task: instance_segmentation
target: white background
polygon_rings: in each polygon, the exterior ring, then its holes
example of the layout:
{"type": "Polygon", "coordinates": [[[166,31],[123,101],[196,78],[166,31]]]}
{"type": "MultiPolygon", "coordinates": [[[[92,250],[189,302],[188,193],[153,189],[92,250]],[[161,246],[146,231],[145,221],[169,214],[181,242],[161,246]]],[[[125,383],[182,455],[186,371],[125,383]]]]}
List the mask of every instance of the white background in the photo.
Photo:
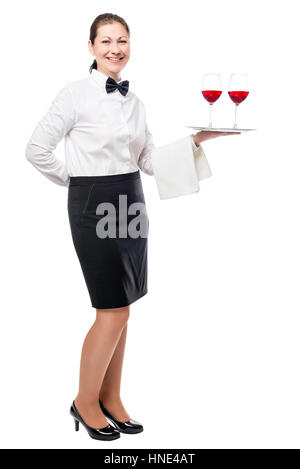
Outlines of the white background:
{"type": "MultiPolygon", "coordinates": [[[[300,266],[299,181],[300,174],[298,117],[299,103],[298,37],[299,26],[296,1],[187,1],[177,3],[171,0],[143,3],[135,1],[27,1],[1,4],[1,217],[1,369],[0,404],[1,410],[0,443],[5,448],[299,448],[300,392],[299,369],[299,270],[300,266]],[[256,127],[257,132],[214,139],[202,144],[214,176],[200,182],[200,193],[160,201],[154,177],[141,173],[150,223],[148,294],[131,306],[122,385],[122,400],[131,417],[143,423],[145,431],[137,435],[122,435],[118,441],[102,442],[91,440],[83,427],[75,434],[69,407],[77,392],[81,347],[85,336],[95,317],[72,242],[67,213],[67,189],[50,182],[25,160],[25,147],[35,126],[45,113],[58,91],[68,82],[86,77],[92,60],[87,46],[90,26],[96,15],[110,11],[124,17],[131,30],[131,58],[121,76],[130,80],[130,88],[145,102],[149,126],[157,147],[194,132],[185,125],[207,125],[209,108],[200,91],[202,73],[212,71],[223,73],[224,87],[231,71],[248,73],[251,85],[249,97],[239,108],[238,123],[241,127],[256,127]]],[[[214,107],[214,125],[233,126],[234,106],[225,92],[214,107]]],[[[62,142],[57,147],[56,156],[64,159],[62,142]]]]}

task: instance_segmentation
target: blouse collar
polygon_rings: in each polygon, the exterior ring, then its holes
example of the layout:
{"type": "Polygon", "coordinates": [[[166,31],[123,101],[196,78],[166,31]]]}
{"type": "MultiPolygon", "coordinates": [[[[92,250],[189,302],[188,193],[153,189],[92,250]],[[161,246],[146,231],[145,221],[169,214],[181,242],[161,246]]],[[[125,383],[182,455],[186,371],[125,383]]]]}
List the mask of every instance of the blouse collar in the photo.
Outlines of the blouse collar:
{"type": "MultiPolygon", "coordinates": [[[[104,90],[105,88],[106,82],[108,78],[108,75],[104,74],[104,73],[99,71],[96,69],[92,69],[91,76],[94,80],[98,82],[103,88],[104,90]]],[[[116,82],[118,83],[123,80],[121,79],[116,82]]]]}

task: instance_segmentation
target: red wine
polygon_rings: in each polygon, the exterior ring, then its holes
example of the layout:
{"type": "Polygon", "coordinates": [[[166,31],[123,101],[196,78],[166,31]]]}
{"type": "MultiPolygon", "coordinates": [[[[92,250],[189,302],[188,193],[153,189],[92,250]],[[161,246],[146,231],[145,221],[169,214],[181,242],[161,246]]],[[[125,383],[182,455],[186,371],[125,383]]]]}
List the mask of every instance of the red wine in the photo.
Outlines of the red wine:
{"type": "Polygon", "coordinates": [[[221,96],[222,92],[223,91],[217,90],[203,90],[202,93],[204,97],[209,103],[213,103],[221,96]]]}
{"type": "Polygon", "coordinates": [[[228,93],[231,99],[235,104],[239,104],[245,100],[249,93],[249,91],[229,91],[228,93]]]}

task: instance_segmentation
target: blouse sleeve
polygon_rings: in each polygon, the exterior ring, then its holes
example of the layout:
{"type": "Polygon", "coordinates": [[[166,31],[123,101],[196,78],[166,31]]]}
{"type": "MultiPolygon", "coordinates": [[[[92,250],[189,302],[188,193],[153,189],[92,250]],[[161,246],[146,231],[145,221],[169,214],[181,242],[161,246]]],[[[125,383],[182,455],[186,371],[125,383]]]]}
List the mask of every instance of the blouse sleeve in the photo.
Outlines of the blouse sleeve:
{"type": "Polygon", "coordinates": [[[210,177],[212,173],[205,154],[201,146],[197,147],[193,141],[192,135],[189,135],[163,146],[158,147],[154,146],[152,134],[149,131],[147,122],[145,122],[146,135],[145,144],[142,151],[139,156],[138,163],[139,168],[144,172],[150,175],[154,175],[158,190],[160,199],[167,199],[197,192],[200,191],[199,180],[210,177]]]}
{"type": "Polygon", "coordinates": [[[25,155],[27,159],[36,169],[53,182],[59,185],[68,186],[70,178],[65,165],[62,161],[56,158],[53,152],[57,145],[70,130],[75,122],[75,112],[71,92],[67,85],[62,88],[54,99],[49,109],[37,125],[28,143],[25,151],[25,155]]]}

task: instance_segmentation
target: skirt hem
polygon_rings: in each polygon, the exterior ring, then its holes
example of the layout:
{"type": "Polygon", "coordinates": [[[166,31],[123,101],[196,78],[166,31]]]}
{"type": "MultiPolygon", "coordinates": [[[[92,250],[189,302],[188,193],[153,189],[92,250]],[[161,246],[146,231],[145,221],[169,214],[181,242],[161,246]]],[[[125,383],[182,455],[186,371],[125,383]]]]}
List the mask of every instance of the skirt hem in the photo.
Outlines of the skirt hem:
{"type": "Polygon", "coordinates": [[[110,309],[123,307],[128,306],[132,304],[138,300],[139,299],[145,296],[148,292],[148,290],[145,291],[134,299],[127,302],[126,302],[127,304],[116,305],[110,306],[95,306],[93,303],[92,306],[93,308],[100,309],[110,309]]]}

